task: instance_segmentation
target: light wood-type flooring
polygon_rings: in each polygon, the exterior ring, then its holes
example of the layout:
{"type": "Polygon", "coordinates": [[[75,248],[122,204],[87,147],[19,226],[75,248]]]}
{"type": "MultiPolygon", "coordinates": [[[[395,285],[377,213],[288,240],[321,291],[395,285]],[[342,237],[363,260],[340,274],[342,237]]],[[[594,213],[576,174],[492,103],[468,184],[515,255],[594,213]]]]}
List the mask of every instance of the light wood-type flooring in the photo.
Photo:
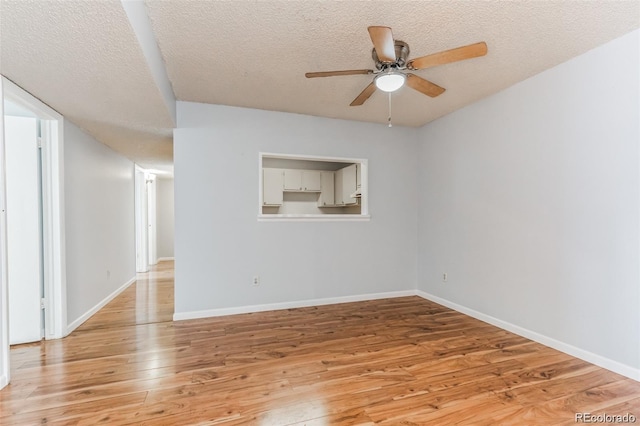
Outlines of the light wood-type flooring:
{"type": "Polygon", "coordinates": [[[59,424],[63,425],[126,424],[183,425],[455,425],[575,425],[575,413],[622,415],[630,413],[640,419],[640,383],[608,371],[418,297],[409,297],[276,311],[188,321],[173,322],[173,265],[167,261],[147,274],[140,274],[138,281],[69,336],[60,340],[16,346],[11,349],[12,383],[0,393],[0,425],[59,424]]]}

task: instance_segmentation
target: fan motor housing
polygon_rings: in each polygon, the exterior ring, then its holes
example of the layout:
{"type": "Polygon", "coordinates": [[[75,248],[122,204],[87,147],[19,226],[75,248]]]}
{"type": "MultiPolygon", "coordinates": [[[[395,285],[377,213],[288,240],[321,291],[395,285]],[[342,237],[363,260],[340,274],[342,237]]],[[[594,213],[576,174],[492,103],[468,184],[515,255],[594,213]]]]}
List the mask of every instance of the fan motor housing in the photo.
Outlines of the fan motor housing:
{"type": "Polygon", "coordinates": [[[384,62],[380,61],[376,52],[374,47],[372,50],[372,57],[378,70],[381,70],[390,66],[394,66],[398,68],[405,68],[409,54],[409,45],[401,40],[394,40],[395,48],[396,59],[395,63],[384,62]]]}

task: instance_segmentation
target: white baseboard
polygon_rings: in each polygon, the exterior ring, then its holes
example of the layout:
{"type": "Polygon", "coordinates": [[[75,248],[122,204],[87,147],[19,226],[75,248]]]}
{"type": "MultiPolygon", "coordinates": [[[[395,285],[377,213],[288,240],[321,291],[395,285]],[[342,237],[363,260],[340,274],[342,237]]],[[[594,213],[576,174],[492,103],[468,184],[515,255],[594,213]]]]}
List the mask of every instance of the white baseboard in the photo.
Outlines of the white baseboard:
{"type": "Polygon", "coordinates": [[[169,261],[173,261],[174,259],[174,257],[161,257],[157,259],[157,262],[169,261]]]}
{"type": "Polygon", "coordinates": [[[224,308],[196,311],[174,313],[173,317],[174,321],[204,318],[238,314],[258,312],[296,308],[354,302],[390,298],[412,296],[416,295],[415,290],[409,290],[405,291],[398,291],[360,295],[336,297],[332,298],[311,299],[299,301],[277,303],[224,308]]]}
{"type": "Polygon", "coordinates": [[[533,331],[493,317],[474,310],[420,290],[416,290],[415,294],[425,299],[429,300],[493,325],[521,336],[537,342],[578,358],[640,382],[640,369],[629,366],[560,341],[533,331]]]}
{"type": "Polygon", "coordinates": [[[65,337],[73,331],[92,316],[98,311],[122,292],[137,280],[135,276],[128,281],[105,298],[85,313],[80,317],[67,326],[65,337]]]}
{"type": "Polygon", "coordinates": [[[6,375],[1,375],[0,378],[0,389],[2,389],[6,386],[8,385],[8,379],[6,375]]]}

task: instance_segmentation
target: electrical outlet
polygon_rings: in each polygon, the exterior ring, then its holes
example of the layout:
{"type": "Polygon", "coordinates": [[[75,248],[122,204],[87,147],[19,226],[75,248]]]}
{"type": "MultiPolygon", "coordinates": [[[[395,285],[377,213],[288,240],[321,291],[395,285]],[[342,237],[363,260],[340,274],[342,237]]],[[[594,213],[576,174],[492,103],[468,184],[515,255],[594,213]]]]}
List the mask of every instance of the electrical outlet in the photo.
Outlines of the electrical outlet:
{"type": "Polygon", "coordinates": [[[442,277],[442,281],[445,282],[447,282],[448,276],[449,275],[445,272],[446,273],[443,273],[442,277]]]}
{"type": "Polygon", "coordinates": [[[253,286],[259,286],[260,284],[260,277],[258,276],[254,276],[253,279],[252,284],[253,282],[253,286]]]}

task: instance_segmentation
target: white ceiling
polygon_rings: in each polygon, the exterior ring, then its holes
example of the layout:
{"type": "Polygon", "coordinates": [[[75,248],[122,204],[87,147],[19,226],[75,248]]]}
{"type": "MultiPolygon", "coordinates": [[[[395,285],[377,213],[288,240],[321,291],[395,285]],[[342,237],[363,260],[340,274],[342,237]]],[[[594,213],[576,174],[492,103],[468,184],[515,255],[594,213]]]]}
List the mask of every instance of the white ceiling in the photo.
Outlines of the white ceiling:
{"type": "MultiPolygon", "coordinates": [[[[388,107],[387,95],[377,91],[362,107],[348,105],[372,79],[367,75],[306,79],[304,72],[373,68],[367,25],[392,26],[394,37],[410,44],[412,58],[484,40],[488,46],[488,56],[414,72],[447,89],[443,95],[432,99],[405,87],[393,95],[393,123],[418,127],[640,27],[640,1],[621,1],[214,1],[146,0],[148,13],[177,99],[374,122],[386,122],[388,107]]],[[[70,119],[99,140],[145,166],[155,168],[172,164],[171,135],[172,121],[119,0],[86,1],[0,0],[0,72],[70,119]]]]}

